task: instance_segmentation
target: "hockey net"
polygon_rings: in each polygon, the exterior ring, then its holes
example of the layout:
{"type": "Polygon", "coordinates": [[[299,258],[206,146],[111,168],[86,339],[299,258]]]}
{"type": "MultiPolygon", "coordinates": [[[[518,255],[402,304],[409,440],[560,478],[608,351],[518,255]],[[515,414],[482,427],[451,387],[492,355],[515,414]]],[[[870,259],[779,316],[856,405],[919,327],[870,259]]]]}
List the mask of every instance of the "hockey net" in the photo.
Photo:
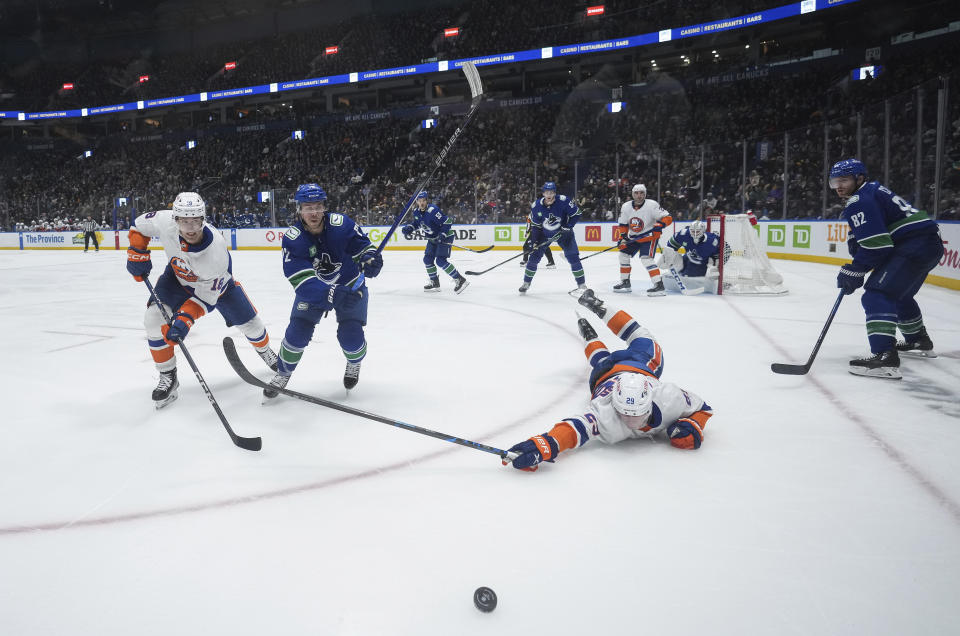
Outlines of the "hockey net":
{"type": "Polygon", "coordinates": [[[774,269],[761,244],[757,233],[748,215],[716,215],[707,217],[707,231],[717,234],[723,249],[723,258],[719,260],[718,294],[769,295],[785,294],[788,290],[784,287],[782,276],[774,269]]]}

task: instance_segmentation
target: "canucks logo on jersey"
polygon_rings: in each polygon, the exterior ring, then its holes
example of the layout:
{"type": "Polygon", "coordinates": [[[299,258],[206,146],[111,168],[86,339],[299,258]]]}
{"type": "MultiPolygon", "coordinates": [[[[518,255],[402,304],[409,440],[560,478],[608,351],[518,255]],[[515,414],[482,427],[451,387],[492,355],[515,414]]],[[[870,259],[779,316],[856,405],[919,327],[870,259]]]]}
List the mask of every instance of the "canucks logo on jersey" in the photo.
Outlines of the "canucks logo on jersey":
{"type": "Polygon", "coordinates": [[[324,282],[329,284],[335,282],[338,278],[342,263],[332,261],[328,253],[322,252],[319,257],[314,256],[313,263],[313,267],[316,272],[318,277],[324,282]]]}

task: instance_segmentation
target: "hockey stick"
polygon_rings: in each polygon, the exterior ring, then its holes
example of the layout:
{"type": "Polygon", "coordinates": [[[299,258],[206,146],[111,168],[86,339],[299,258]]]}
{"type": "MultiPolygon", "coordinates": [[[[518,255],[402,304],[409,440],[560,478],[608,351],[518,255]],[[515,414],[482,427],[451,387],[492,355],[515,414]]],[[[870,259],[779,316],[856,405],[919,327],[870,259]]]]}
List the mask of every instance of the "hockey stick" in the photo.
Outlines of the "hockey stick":
{"type": "Polygon", "coordinates": [[[518,454],[510,452],[476,442],[449,435],[357,409],[321,398],[274,386],[260,380],[250,372],[239,358],[233,338],[228,337],[223,339],[223,346],[225,354],[229,363],[242,380],[256,387],[273,390],[285,395],[311,403],[393,426],[496,455],[508,461],[512,461],[518,454]]]}
{"type": "Polygon", "coordinates": [[[452,245],[452,247],[463,250],[468,251],[479,254],[484,253],[493,249],[494,245],[489,246],[478,250],[474,249],[464,246],[456,245],[452,245]]]}
{"type": "MultiPolygon", "coordinates": [[[[243,449],[253,451],[259,451],[263,445],[261,437],[248,438],[237,435],[230,426],[212,393],[183,342],[179,343],[181,351],[191,367],[200,385],[234,444],[243,449]]],[[[160,300],[146,275],[143,280],[166,322],[170,324],[170,317],[160,300]]]]}
{"type": "MultiPolygon", "coordinates": [[[[596,252],[585,257],[581,257],[580,261],[586,260],[595,256],[609,251],[615,249],[619,247],[619,243],[598,252],[596,252]]],[[[640,240],[648,237],[654,230],[650,230],[630,240],[627,244],[631,243],[640,242],[640,240]]]]}
{"type": "Polygon", "coordinates": [[[688,288],[682,280],[678,272],[674,267],[670,267],[669,270],[680,290],[681,294],[688,296],[700,294],[704,292],[704,287],[692,288],[688,288]]]}
{"type": "Polygon", "coordinates": [[[418,194],[423,191],[439,169],[447,155],[473,117],[480,103],[483,93],[483,87],[474,62],[464,62],[462,68],[470,88],[472,99],[470,107],[464,119],[453,133],[443,148],[434,159],[435,166],[428,175],[417,187],[401,213],[397,217],[375,252],[381,253],[400,224],[413,206],[418,194]]]}
{"type": "MultiPolygon", "coordinates": [[[[525,253],[521,250],[519,254],[513,256],[484,270],[478,271],[469,271],[463,272],[467,275],[472,275],[477,276],[486,273],[522,256],[525,253]]],[[[555,237],[551,239],[535,246],[528,252],[531,253],[543,247],[548,246],[554,241],[555,237]]]]}
{"type": "Polygon", "coordinates": [[[800,375],[805,375],[810,369],[819,350],[827,332],[836,314],[840,304],[845,294],[841,291],[838,296],[817,341],[815,346],[806,364],[799,365],[780,363],[771,363],[771,370],[777,374],[800,375]]]}

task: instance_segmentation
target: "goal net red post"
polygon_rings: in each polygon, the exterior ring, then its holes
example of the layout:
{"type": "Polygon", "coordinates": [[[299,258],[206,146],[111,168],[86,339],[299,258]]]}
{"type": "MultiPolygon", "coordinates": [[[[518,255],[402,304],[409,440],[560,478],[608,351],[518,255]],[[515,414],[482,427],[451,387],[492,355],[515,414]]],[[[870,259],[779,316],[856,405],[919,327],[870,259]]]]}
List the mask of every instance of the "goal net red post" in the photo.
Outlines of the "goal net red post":
{"type": "Polygon", "coordinates": [[[783,284],[782,276],[772,266],[749,215],[723,215],[707,216],[707,231],[718,235],[723,257],[718,259],[718,269],[717,294],[764,295],[777,295],[786,294],[788,290],[783,284]]]}

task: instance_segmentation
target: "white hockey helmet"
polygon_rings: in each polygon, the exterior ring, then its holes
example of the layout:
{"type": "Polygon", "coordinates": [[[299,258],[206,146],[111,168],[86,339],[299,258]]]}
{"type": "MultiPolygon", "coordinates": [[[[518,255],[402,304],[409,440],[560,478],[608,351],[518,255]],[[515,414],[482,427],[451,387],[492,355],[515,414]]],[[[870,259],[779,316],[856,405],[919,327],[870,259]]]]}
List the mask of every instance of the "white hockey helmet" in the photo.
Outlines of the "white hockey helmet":
{"type": "Polygon", "coordinates": [[[174,218],[205,218],[205,204],[200,195],[194,192],[180,192],[177,196],[173,204],[173,214],[174,218]]]}
{"type": "Polygon", "coordinates": [[[704,236],[705,232],[706,232],[705,225],[702,220],[696,220],[691,223],[689,227],[689,231],[691,238],[693,238],[694,242],[699,243],[704,236]]]}
{"type": "Polygon", "coordinates": [[[620,373],[615,379],[612,396],[612,405],[619,414],[622,421],[632,428],[639,428],[646,424],[652,409],[653,386],[646,377],[638,373],[620,373]]]}
{"type": "Polygon", "coordinates": [[[645,195],[647,191],[645,184],[637,184],[632,187],[632,192],[643,192],[645,195]]]}

